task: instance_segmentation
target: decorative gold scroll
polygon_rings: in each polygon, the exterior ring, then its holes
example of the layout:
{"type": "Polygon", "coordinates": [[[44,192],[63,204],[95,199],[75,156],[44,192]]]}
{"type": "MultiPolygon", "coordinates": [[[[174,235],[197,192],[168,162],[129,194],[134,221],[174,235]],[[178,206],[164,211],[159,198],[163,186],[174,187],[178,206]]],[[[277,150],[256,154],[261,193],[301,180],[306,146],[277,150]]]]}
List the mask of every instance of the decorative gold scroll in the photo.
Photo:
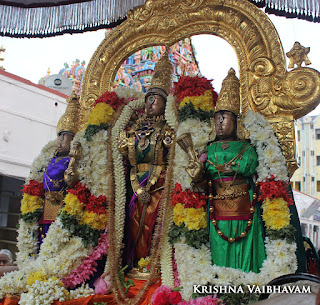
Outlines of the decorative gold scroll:
{"type": "Polygon", "coordinates": [[[320,101],[320,73],[312,68],[296,68],[289,72],[286,69],[284,52],[278,35],[272,23],[265,13],[247,0],[147,0],[145,5],[128,12],[128,19],[116,28],[103,40],[90,61],[84,77],[83,87],[81,93],[81,104],[84,110],[83,117],[84,123],[88,112],[96,99],[104,92],[111,89],[117,72],[120,66],[125,59],[140,49],[155,45],[172,45],[176,42],[190,36],[200,34],[210,34],[220,37],[228,42],[234,49],[238,57],[240,85],[241,107],[243,115],[249,110],[261,113],[269,119],[275,122],[273,126],[279,137],[281,145],[286,154],[291,176],[296,168],[294,145],[294,139],[293,124],[290,125],[292,129],[284,143],[279,134],[281,123],[299,118],[314,109],[320,101]]]}

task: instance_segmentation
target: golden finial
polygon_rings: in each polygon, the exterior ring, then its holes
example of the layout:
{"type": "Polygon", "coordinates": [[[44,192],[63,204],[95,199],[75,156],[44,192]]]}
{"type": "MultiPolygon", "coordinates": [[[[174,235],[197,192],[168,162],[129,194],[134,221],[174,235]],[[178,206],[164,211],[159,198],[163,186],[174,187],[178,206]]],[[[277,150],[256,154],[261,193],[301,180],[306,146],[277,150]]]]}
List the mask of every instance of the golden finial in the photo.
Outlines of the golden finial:
{"type": "Polygon", "coordinates": [[[50,75],[51,71],[50,70],[50,66],[47,71],[47,75],[50,75]]]}
{"type": "Polygon", "coordinates": [[[229,111],[235,114],[236,115],[238,115],[240,111],[240,84],[239,80],[236,76],[235,74],[235,70],[232,68],[230,68],[227,77],[223,80],[221,88],[216,105],[215,112],[221,111],[224,110],[229,111]]]}
{"type": "Polygon", "coordinates": [[[154,69],[154,73],[152,77],[151,84],[147,92],[146,96],[153,93],[156,93],[166,98],[169,95],[172,84],[173,66],[169,57],[169,47],[166,46],[166,50],[159,61],[156,64],[154,69]]]}
{"type": "MultiPolygon", "coordinates": [[[[1,57],[1,53],[6,51],[6,49],[2,46],[1,45],[0,52],[0,61],[4,61],[4,58],[1,57]]],[[[3,66],[0,66],[1,71],[2,70],[6,70],[5,69],[3,66]]]]}
{"type": "Polygon", "coordinates": [[[73,134],[74,135],[76,134],[80,127],[80,106],[79,99],[75,91],[73,91],[71,95],[68,97],[67,102],[67,107],[65,112],[61,117],[57,125],[57,135],[58,135],[62,132],[69,132],[73,134]]]}
{"type": "Polygon", "coordinates": [[[303,47],[299,42],[295,42],[292,48],[289,52],[286,53],[286,55],[289,59],[290,60],[288,68],[290,69],[295,67],[293,66],[296,65],[298,66],[296,67],[301,67],[302,63],[305,62],[305,65],[310,65],[311,63],[312,62],[308,59],[307,55],[310,51],[310,47],[303,47]]]}

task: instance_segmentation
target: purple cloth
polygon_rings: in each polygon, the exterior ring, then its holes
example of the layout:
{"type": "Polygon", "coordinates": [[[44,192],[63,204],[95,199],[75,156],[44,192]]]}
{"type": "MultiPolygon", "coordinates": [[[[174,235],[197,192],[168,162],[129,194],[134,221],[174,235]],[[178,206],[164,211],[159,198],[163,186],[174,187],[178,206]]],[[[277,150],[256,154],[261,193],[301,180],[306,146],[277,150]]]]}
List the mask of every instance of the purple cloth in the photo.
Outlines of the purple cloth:
{"type": "MultiPolygon", "coordinates": [[[[134,193],[133,194],[130,201],[129,206],[129,216],[131,220],[132,218],[132,217],[135,205],[135,201],[138,196],[134,193]]],[[[140,186],[144,187],[147,183],[147,182],[149,175],[148,173],[147,177],[140,182],[140,186]]]]}
{"type": "Polygon", "coordinates": [[[59,191],[66,187],[66,185],[63,179],[65,170],[67,169],[70,161],[70,157],[66,157],[58,161],[57,162],[57,157],[53,157],[43,177],[43,185],[45,190],[48,191],[59,191]],[[57,188],[54,187],[52,182],[49,180],[56,180],[60,181],[60,186],[57,188]]]}

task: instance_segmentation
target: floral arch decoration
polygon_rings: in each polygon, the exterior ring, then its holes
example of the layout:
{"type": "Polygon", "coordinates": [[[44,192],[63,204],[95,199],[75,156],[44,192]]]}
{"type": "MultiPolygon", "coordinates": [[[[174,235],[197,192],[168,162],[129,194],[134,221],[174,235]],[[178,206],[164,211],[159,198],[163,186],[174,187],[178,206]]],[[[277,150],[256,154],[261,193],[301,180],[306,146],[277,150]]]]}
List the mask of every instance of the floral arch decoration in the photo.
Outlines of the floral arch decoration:
{"type": "Polygon", "coordinates": [[[297,167],[295,153],[294,121],[314,109],[320,103],[320,73],[314,69],[302,67],[287,71],[285,57],[281,42],[275,28],[266,14],[247,0],[188,0],[184,1],[174,0],[147,0],[145,4],[127,13],[127,20],[113,30],[100,44],[90,61],[85,74],[81,96],[81,103],[83,111],[83,120],[85,124],[87,115],[96,99],[105,91],[112,89],[114,80],[119,67],[126,58],[142,48],[155,45],[171,45],[184,38],[199,34],[211,34],[226,40],[233,48],[237,54],[239,69],[241,104],[242,113],[246,114],[250,110],[264,115],[269,120],[277,134],[287,162],[290,175],[292,175],[297,167]]]}

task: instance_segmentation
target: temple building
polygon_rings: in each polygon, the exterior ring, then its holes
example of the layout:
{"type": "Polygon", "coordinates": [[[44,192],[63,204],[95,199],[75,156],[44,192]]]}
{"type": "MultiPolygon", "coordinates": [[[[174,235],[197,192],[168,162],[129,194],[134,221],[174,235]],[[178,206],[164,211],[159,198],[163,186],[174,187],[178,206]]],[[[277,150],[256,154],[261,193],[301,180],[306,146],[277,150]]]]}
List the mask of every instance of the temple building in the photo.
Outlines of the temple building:
{"type": "MultiPolygon", "coordinates": [[[[165,46],[153,46],[138,51],[127,58],[120,67],[116,74],[115,79],[114,88],[128,86],[135,88],[139,91],[146,92],[149,87],[155,64],[161,57],[165,50],[165,46]]],[[[190,38],[186,38],[178,42],[171,47],[169,55],[174,67],[173,82],[178,81],[179,77],[183,75],[198,75],[200,72],[195,55],[195,51],[190,38]]],[[[86,69],[85,65],[85,61],[81,61],[77,58],[69,67],[69,63],[64,63],[64,67],[58,73],[68,78],[72,83],[72,88],[79,96],[81,91],[83,78],[86,69]]],[[[48,69],[47,75],[43,77],[39,80],[39,84],[44,85],[46,80],[50,76],[50,69],[48,69]]],[[[109,35],[107,31],[105,35],[109,35]]]]}

